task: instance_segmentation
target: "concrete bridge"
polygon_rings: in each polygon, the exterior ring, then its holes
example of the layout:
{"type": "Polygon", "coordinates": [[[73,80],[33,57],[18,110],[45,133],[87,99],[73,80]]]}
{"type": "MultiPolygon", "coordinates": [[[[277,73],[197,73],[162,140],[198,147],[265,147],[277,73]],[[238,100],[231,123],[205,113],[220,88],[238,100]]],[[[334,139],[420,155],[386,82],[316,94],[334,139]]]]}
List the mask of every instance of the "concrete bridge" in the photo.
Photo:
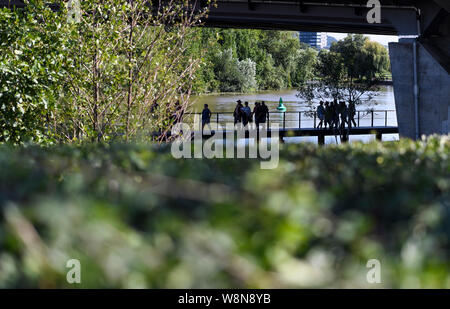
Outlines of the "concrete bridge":
{"type": "MultiPolygon", "coordinates": [[[[450,0],[381,0],[381,23],[369,23],[366,17],[370,8],[367,8],[367,0],[329,0],[325,1],[311,0],[305,1],[291,0],[216,0],[217,6],[212,9],[204,25],[214,27],[251,28],[310,31],[323,31],[349,33],[382,34],[399,35],[401,39],[398,43],[390,43],[389,47],[391,62],[399,130],[401,136],[416,138],[423,134],[446,134],[450,132],[450,0]]],[[[15,0],[0,0],[0,6],[23,6],[23,1],[15,0]]],[[[204,5],[205,0],[197,0],[197,6],[204,5]]]]}

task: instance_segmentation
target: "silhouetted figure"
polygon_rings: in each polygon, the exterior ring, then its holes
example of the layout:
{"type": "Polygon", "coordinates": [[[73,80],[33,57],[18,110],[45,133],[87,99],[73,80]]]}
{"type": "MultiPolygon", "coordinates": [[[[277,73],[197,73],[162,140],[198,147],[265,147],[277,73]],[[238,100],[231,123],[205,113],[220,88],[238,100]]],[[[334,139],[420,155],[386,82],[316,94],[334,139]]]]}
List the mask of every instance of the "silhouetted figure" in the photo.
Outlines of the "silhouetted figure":
{"type": "Polygon", "coordinates": [[[252,113],[252,117],[254,117],[255,123],[257,128],[258,128],[260,121],[261,113],[261,109],[260,104],[259,102],[255,102],[255,106],[252,113]]]}
{"type": "Polygon", "coordinates": [[[208,104],[204,104],[204,108],[202,112],[202,129],[204,128],[206,124],[210,125],[210,119],[212,114],[208,107],[208,104]]]}
{"type": "Polygon", "coordinates": [[[237,100],[237,104],[233,113],[234,119],[234,124],[240,123],[242,120],[242,109],[243,107],[242,102],[241,100],[237,100]]]}
{"type": "Polygon", "coordinates": [[[348,123],[351,128],[352,124],[356,127],[357,125],[354,118],[355,118],[356,110],[355,103],[353,102],[349,102],[348,111],[348,116],[349,118],[348,123]]]}
{"type": "Polygon", "coordinates": [[[328,125],[331,130],[332,126],[332,112],[333,114],[332,108],[330,104],[331,103],[327,101],[326,103],[325,101],[325,129],[328,123],[328,125]]]}
{"type": "Polygon", "coordinates": [[[242,109],[242,113],[243,125],[246,126],[251,120],[251,110],[248,102],[245,102],[245,106],[242,109]]]}
{"type": "Polygon", "coordinates": [[[340,101],[339,106],[338,104],[338,108],[340,119],[340,124],[341,128],[345,128],[345,125],[348,121],[348,110],[346,105],[344,101],[340,101]]]}
{"type": "Polygon", "coordinates": [[[336,100],[335,99],[333,103],[332,101],[332,108],[333,114],[332,112],[333,126],[334,128],[338,128],[339,126],[339,108],[338,104],[336,100]]]}
{"type": "Polygon", "coordinates": [[[318,125],[317,128],[322,128],[325,116],[325,110],[323,104],[325,102],[321,101],[318,107],[317,108],[317,115],[319,119],[320,120],[318,125]]]}
{"type": "Polygon", "coordinates": [[[265,124],[269,113],[268,107],[266,106],[264,101],[261,102],[260,113],[260,118],[259,123],[264,124],[265,124]]]}

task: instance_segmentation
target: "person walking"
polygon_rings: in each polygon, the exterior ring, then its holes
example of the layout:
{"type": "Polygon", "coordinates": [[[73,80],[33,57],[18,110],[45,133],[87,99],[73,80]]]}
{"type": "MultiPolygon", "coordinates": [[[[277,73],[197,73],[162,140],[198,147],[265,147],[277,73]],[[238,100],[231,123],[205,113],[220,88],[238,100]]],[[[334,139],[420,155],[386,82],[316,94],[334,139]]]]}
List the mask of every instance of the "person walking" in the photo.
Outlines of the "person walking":
{"type": "Polygon", "coordinates": [[[352,125],[352,123],[355,128],[357,125],[354,118],[355,118],[356,110],[355,103],[351,101],[349,102],[348,111],[348,118],[349,116],[348,123],[351,128],[352,125]]]}
{"type": "Polygon", "coordinates": [[[237,104],[233,113],[234,119],[234,124],[240,123],[242,120],[242,110],[243,106],[242,105],[242,101],[240,100],[236,100],[237,104]]]}
{"type": "Polygon", "coordinates": [[[340,124],[339,121],[339,107],[337,101],[338,100],[334,100],[332,104],[332,108],[333,114],[332,112],[333,120],[333,126],[336,130],[338,128],[340,124]]]}
{"type": "Polygon", "coordinates": [[[210,119],[212,114],[208,107],[208,104],[204,104],[204,108],[202,112],[202,131],[207,123],[209,127],[210,121],[210,119]]]}
{"type": "Polygon", "coordinates": [[[245,102],[245,106],[242,108],[242,112],[243,118],[242,116],[243,121],[243,125],[246,126],[247,126],[248,123],[251,122],[251,115],[252,113],[248,102],[245,102]]]}
{"type": "Polygon", "coordinates": [[[255,105],[252,114],[252,119],[254,116],[254,120],[257,128],[259,127],[260,119],[260,110],[261,112],[260,104],[259,102],[255,102],[255,105]]]}
{"type": "Polygon", "coordinates": [[[328,124],[328,126],[331,130],[332,126],[332,112],[330,104],[330,102],[326,101],[325,104],[325,128],[326,128],[328,124]]]}
{"type": "Polygon", "coordinates": [[[341,125],[341,128],[345,128],[345,125],[348,121],[348,110],[345,102],[344,101],[340,101],[339,106],[339,113],[341,125]]]}
{"type": "Polygon", "coordinates": [[[327,100],[326,102],[325,100],[325,108],[324,106],[325,112],[325,129],[326,129],[328,125],[331,129],[330,120],[330,114],[331,116],[330,109],[330,105],[327,100]]]}
{"type": "Polygon", "coordinates": [[[317,124],[317,129],[322,128],[325,116],[325,110],[323,104],[325,103],[322,101],[320,101],[320,103],[318,107],[317,108],[317,115],[319,119],[320,120],[318,126],[317,124]]]}
{"type": "Polygon", "coordinates": [[[329,128],[334,128],[335,126],[335,106],[333,101],[330,101],[330,117],[331,127],[329,128]]]}
{"type": "Polygon", "coordinates": [[[261,124],[265,124],[269,113],[268,107],[266,106],[264,101],[261,102],[260,113],[260,122],[261,124]]]}

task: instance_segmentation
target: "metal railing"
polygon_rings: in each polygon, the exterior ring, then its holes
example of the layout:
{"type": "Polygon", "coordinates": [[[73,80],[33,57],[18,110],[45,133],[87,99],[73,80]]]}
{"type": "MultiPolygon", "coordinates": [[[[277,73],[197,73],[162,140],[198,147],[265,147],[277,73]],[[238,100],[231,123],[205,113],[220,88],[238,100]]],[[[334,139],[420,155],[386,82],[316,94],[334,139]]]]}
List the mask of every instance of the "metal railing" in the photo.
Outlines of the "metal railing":
{"type": "MultiPolygon", "coordinates": [[[[308,129],[317,128],[320,121],[317,116],[317,112],[311,111],[299,111],[295,112],[290,111],[286,112],[268,112],[266,123],[269,127],[271,123],[278,123],[279,127],[285,129],[308,129]]],[[[351,127],[378,127],[397,126],[396,110],[368,110],[366,111],[356,111],[354,119],[357,126],[353,125],[351,127]]],[[[234,121],[233,112],[214,112],[210,119],[211,123],[215,123],[224,127],[226,123],[233,123],[234,121]]],[[[184,115],[184,121],[188,123],[193,123],[196,115],[198,118],[201,123],[201,113],[192,113],[184,115]]],[[[324,120],[322,128],[324,128],[324,120]]]]}

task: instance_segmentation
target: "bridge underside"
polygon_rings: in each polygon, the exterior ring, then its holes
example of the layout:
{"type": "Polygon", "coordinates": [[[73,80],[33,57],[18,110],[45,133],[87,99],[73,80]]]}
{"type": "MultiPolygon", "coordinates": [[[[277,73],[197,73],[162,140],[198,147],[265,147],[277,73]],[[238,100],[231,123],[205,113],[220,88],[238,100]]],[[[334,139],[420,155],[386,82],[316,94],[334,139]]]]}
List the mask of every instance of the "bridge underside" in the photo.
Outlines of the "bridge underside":
{"type": "MultiPolygon", "coordinates": [[[[370,9],[367,5],[368,0],[331,0],[327,1],[311,0],[307,1],[293,0],[216,0],[216,5],[212,7],[205,22],[205,26],[220,27],[234,27],[273,29],[279,30],[283,29],[299,31],[314,31],[396,35],[418,35],[416,18],[418,10],[425,5],[428,11],[431,7],[428,3],[439,6],[439,4],[448,8],[448,0],[380,0],[382,6],[381,23],[377,24],[368,23],[366,17],[370,9]]],[[[0,0],[0,7],[25,7],[24,0],[0,0]]],[[[205,5],[206,0],[190,0],[199,7],[205,5]]],[[[153,0],[154,4],[167,2],[170,0],[153,0]]]]}
{"type": "Polygon", "coordinates": [[[385,1],[383,11],[381,24],[368,24],[366,17],[368,12],[367,1],[293,1],[223,0],[217,0],[217,8],[212,8],[208,18],[205,22],[207,26],[222,27],[235,27],[269,29],[282,29],[304,31],[356,33],[396,35],[412,35],[417,34],[416,11],[413,1],[385,1]]]}
{"type": "MultiPolygon", "coordinates": [[[[331,32],[377,34],[407,36],[415,36],[415,39],[401,39],[399,43],[393,43],[389,45],[400,135],[416,138],[420,135],[433,133],[446,134],[450,132],[450,0],[381,0],[381,23],[369,24],[366,17],[370,8],[367,7],[368,0],[329,0],[325,1],[311,0],[307,1],[293,0],[216,0],[216,6],[212,8],[205,22],[205,26],[216,27],[247,28],[331,32]]],[[[0,0],[0,7],[24,7],[23,1],[15,0],[0,0]]],[[[206,0],[191,1],[199,6],[206,4],[206,0]]],[[[164,2],[169,0],[153,0],[154,3],[164,2]]]]}

